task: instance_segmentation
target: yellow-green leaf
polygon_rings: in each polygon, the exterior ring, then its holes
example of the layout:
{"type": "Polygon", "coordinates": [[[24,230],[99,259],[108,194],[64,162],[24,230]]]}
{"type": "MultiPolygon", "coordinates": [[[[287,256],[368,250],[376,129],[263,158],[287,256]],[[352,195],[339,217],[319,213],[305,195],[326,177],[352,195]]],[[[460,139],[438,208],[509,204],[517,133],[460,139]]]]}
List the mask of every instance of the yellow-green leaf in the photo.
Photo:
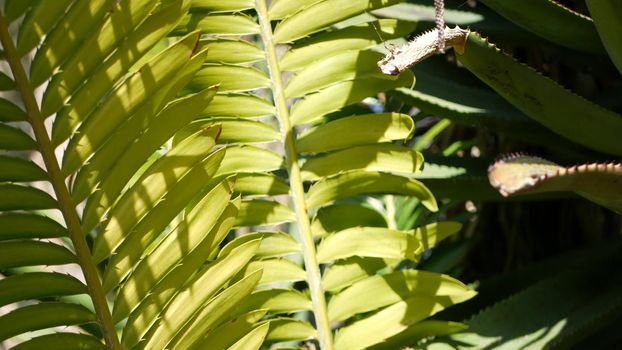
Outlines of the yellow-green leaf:
{"type": "Polygon", "coordinates": [[[357,314],[373,311],[416,295],[433,297],[444,296],[472,296],[476,293],[471,291],[462,283],[456,279],[449,276],[431,272],[412,270],[401,270],[389,274],[372,276],[356,283],[332,297],[328,306],[329,319],[332,321],[345,320],[357,314]],[[359,303],[362,299],[367,299],[367,303],[359,303]]]}
{"type": "Polygon", "coordinates": [[[397,79],[379,78],[364,78],[341,82],[330,86],[316,93],[308,95],[303,99],[295,103],[291,111],[291,120],[294,125],[317,122],[324,115],[338,110],[353,103],[358,102],[377,93],[394,89],[398,87],[412,87],[414,84],[414,75],[410,72],[404,72],[397,79]]]}
{"type": "Polygon", "coordinates": [[[358,146],[335,152],[322,156],[311,158],[304,163],[301,173],[303,180],[317,180],[321,178],[331,176],[343,171],[356,170],[377,171],[400,174],[406,176],[412,176],[423,164],[423,156],[410,148],[403,146],[391,144],[378,144],[374,145],[358,146]]]}
{"type": "Polygon", "coordinates": [[[242,201],[237,219],[234,227],[237,227],[271,225],[280,224],[286,222],[290,222],[295,220],[295,214],[291,209],[284,205],[275,201],[254,199],[242,201]]]}
{"type": "Polygon", "coordinates": [[[414,232],[400,231],[383,228],[361,227],[354,227],[330,235],[324,238],[317,247],[317,258],[320,263],[327,263],[334,260],[343,259],[354,256],[365,257],[371,257],[393,259],[404,259],[417,260],[420,253],[424,251],[421,242],[415,237],[414,232]]]}
{"type": "Polygon", "coordinates": [[[279,23],[274,32],[274,40],[278,43],[283,43],[292,41],[318,31],[331,25],[364,12],[396,4],[400,0],[325,0],[303,9],[279,23]]]}
{"type": "Polygon", "coordinates": [[[433,212],[438,210],[436,201],[432,193],[420,182],[416,180],[395,175],[378,172],[354,171],[350,171],[338,175],[321,180],[311,187],[308,192],[307,203],[308,207],[320,207],[331,203],[338,199],[362,195],[381,194],[397,194],[413,196],[419,198],[424,206],[433,212]]]}
{"type": "MultiPolygon", "coordinates": [[[[284,54],[279,62],[280,69],[287,71],[297,71],[305,67],[310,63],[322,58],[327,57],[343,50],[363,50],[374,46],[380,44],[383,40],[387,40],[406,36],[415,30],[416,24],[412,22],[400,21],[393,19],[383,19],[373,22],[366,22],[354,25],[341,29],[324,32],[303,41],[297,42],[284,54]]],[[[291,3],[291,0],[286,0],[282,3],[291,3]]]]}
{"type": "Polygon", "coordinates": [[[336,120],[313,128],[302,134],[297,140],[296,144],[298,152],[309,153],[315,153],[328,151],[342,149],[354,146],[399,140],[406,140],[411,138],[414,131],[414,123],[411,117],[405,114],[391,113],[383,113],[379,114],[368,114],[342,118],[336,120]]]}

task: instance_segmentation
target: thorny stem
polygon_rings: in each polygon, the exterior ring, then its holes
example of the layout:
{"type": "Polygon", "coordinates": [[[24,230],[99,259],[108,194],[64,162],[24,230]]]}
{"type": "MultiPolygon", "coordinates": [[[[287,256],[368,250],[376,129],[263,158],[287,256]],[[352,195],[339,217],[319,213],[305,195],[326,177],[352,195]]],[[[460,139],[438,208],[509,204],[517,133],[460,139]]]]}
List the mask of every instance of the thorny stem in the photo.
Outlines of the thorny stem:
{"type": "Polygon", "coordinates": [[[13,73],[14,79],[22,98],[28,116],[28,120],[31,125],[49,176],[50,181],[57,197],[58,207],[62,214],[75,250],[78,263],[81,267],[92,302],[108,348],[113,350],[122,349],[119,341],[103,289],[101,284],[96,266],[92,258],[82,230],[79,217],[65,181],[44,123],[44,118],[41,113],[34,94],[34,90],[28,79],[8,29],[8,24],[3,14],[0,14],[0,41],[4,49],[6,58],[13,73]]]}
{"type": "Polygon", "coordinates": [[[435,22],[437,33],[437,47],[439,52],[443,53],[445,49],[445,44],[444,40],[445,40],[444,30],[445,26],[444,15],[444,0],[434,0],[435,10],[435,22]]]}
{"type": "Polygon", "coordinates": [[[309,220],[305,198],[305,193],[298,163],[298,158],[295,145],[294,130],[289,118],[289,112],[286,102],[276,51],[276,45],[273,41],[272,30],[265,0],[256,0],[256,6],[261,29],[261,35],[266,52],[268,66],[272,83],[273,98],[276,106],[276,114],[279,122],[284,145],[289,179],[296,219],[303,250],[303,256],[312,303],[314,316],[321,349],[326,350],[333,350],[331,328],[328,319],[324,290],[321,285],[321,276],[309,220]]]}
{"type": "MultiPolygon", "coordinates": [[[[436,29],[431,31],[425,32],[403,46],[395,50],[391,50],[383,59],[378,62],[378,65],[384,74],[396,75],[412,66],[437,53],[439,49],[438,32],[436,29]]],[[[463,52],[470,31],[458,27],[454,28],[445,27],[444,31],[443,42],[445,48],[452,47],[459,53],[463,52]]]]}

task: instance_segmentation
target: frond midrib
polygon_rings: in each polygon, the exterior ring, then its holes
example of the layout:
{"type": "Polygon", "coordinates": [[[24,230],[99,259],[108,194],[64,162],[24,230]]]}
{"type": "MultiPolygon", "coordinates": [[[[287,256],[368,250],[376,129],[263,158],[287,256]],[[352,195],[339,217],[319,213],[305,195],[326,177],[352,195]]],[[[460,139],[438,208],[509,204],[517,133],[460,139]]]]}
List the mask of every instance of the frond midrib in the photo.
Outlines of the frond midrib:
{"type": "Polygon", "coordinates": [[[108,348],[113,349],[121,349],[104,292],[100,281],[96,265],[92,258],[81,227],[78,213],[72,200],[52,144],[46,128],[44,124],[44,120],[34,94],[34,90],[27,76],[8,29],[8,23],[4,15],[0,13],[0,41],[4,49],[4,54],[12,72],[19,93],[25,106],[29,122],[32,128],[37,143],[58,203],[58,208],[61,212],[64,219],[74,248],[76,252],[77,259],[82,271],[108,348]]]}
{"type": "Polygon", "coordinates": [[[305,193],[299,166],[297,151],[295,144],[295,131],[290,121],[288,108],[281,77],[271,25],[265,0],[256,0],[256,8],[260,24],[261,31],[260,35],[266,54],[266,59],[272,85],[272,93],[284,148],[292,200],[296,216],[296,223],[301,240],[304,263],[313,307],[313,311],[321,349],[326,350],[333,350],[332,334],[328,318],[324,290],[321,284],[321,275],[318,262],[305,199],[305,193]]]}

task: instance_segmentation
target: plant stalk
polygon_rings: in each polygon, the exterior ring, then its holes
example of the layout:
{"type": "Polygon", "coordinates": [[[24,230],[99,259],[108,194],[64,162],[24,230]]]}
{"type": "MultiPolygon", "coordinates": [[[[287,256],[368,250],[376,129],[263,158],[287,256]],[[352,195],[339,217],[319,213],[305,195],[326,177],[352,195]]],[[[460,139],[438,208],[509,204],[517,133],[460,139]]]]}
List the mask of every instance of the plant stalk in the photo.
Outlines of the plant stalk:
{"type": "Polygon", "coordinates": [[[289,118],[289,111],[282,84],[282,79],[277,57],[275,44],[273,40],[271,25],[265,0],[256,0],[256,8],[259,19],[262,39],[266,52],[266,57],[272,84],[273,97],[276,107],[276,115],[279,122],[284,147],[290,186],[299,234],[302,246],[304,263],[313,307],[313,311],[319,340],[320,348],[324,350],[333,350],[332,334],[328,318],[324,291],[321,285],[321,275],[318,262],[305,199],[305,193],[298,163],[298,157],[295,144],[295,132],[289,118]]]}
{"type": "Polygon", "coordinates": [[[389,230],[390,229],[396,230],[398,229],[396,219],[396,205],[395,201],[396,199],[394,195],[385,195],[384,198],[385,211],[385,215],[389,230]]]}
{"type": "Polygon", "coordinates": [[[21,95],[31,126],[55,193],[59,208],[65,221],[72,242],[76,253],[77,259],[82,271],[108,348],[116,350],[121,348],[105,295],[101,284],[96,265],[92,258],[82,230],[79,217],[63,176],[46,128],[44,124],[44,118],[41,113],[34,94],[34,90],[26,74],[8,29],[8,24],[3,14],[0,13],[0,38],[6,58],[12,71],[17,88],[21,95]]]}

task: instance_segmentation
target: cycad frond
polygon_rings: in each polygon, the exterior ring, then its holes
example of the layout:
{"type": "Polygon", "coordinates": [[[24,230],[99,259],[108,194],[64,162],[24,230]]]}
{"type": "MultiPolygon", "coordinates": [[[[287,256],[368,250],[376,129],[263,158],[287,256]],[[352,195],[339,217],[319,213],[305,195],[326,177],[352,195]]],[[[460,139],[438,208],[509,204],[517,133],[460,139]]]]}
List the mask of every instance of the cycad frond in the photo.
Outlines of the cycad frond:
{"type": "MultiPolygon", "coordinates": [[[[411,175],[421,169],[422,155],[399,143],[412,137],[414,125],[408,114],[376,113],[359,102],[389,90],[414,85],[413,73],[390,78],[379,73],[375,64],[381,54],[370,49],[381,43],[376,28],[388,39],[407,35],[413,25],[395,20],[356,21],[369,11],[399,2],[390,0],[273,1],[269,9],[265,0],[214,1],[210,0],[126,0],[7,2],[0,23],[0,37],[11,72],[0,78],[0,89],[18,91],[26,111],[4,98],[0,104],[0,165],[8,170],[0,174],[0,268],[0,305],[13,304],[14,310],[0,317],[0,341],[19,336],[17,348],[66,348],[69,344],[91,348],[255,349],[277,342],[316,339],[324,350],[365,348],[402,334],[417,334],[419,321],[474,294],[465,285],[445,275],[399,269],[401,260],[418,260],[424,250],[460,229],[460,224],[440,223],[413,230],[388,229],[382,213],[363,205],[369,197],[393,193],[414,196],[433,212],[438,206],[430,191],[411,175]],[[333,214],[349,205],[364,214],[338,222],[333,214]],[[44,168],[18,157],[17,151],[28,151],[43,160],[44,168]],[[230,230],[256,226],[266,228],[235,237],[230,230]],[[78,265],[73,277],[59,272],[58,265],[78,265]],[[312,311],[314,324],[291,314],[312,311]],[[28,75],[21,61],[28,52],[33,52],[28,75]],[[367,113],[348,113],[348,108],[358,103],[367,113]],[[9,33],[9,25],[18,27],[16,44],[9,33]],[[41,182],[51,182],[51,191],[39,189],[41,182]],[[340,322],[335,337],[330,322],[340,322]],[[354,197],[357,204],[343,204],[354,197]],[[77,325],[71,329],[51,327],[77,325]],[[316,250],[315,239],[323,237],[316,250]]],[[[437,334],[453,331],[456,325],[435,325],[437,334]]]]}

